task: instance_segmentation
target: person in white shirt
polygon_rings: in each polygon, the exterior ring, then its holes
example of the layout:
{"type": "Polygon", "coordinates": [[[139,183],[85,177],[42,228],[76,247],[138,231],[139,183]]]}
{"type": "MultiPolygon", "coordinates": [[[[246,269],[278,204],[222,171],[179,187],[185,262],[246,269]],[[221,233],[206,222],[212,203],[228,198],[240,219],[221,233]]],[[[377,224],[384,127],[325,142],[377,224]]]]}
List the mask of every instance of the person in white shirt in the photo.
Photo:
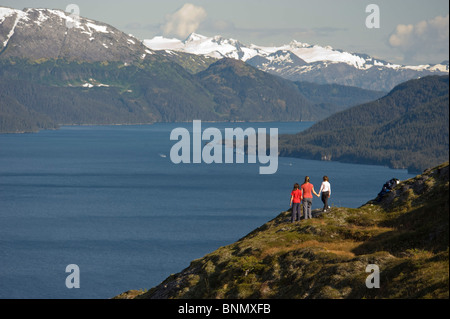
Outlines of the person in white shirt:
{"type": "Polygon", "coordinates": [[[331,186],[329,182],[329,178],[326,176],[323,177],[323,182],[322,182],[318,197],[320,197],[320,193],[321,195],[321,199],[324,204],[323,211],[324,212],[326,212],[328,208],[331,208],[328,205],[328,199],[330,198],[331,194],[331,186]]]}

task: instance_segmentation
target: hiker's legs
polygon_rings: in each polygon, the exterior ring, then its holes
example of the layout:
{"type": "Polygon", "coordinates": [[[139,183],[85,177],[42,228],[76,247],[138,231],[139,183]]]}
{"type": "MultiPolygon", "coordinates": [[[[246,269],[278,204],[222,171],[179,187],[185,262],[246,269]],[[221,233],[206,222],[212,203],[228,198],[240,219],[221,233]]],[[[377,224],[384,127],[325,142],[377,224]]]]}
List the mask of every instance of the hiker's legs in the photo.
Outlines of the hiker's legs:
{"type": "Polygon", "coordinates": [[[312,216],[312,199],[313,198],[309,199],[308,206],[308,211],[309,217],[311,220],[312,216]]]}
{"type": "Polygon", "coordinates": [[[302,205],[304,219],[307,219],[308,218],[307,213],[307,199],[305,198],[303,198],[302,205]]]}
{"type": "Polygon", "coordinates": [[[305,200],[303,199],[301,203],[301,208],[303,217],[305,220],[306,214],[305,216],[306,212],[305,205],[305,200]]]}
{"type": "Polygon", "coordinates": [[[321,197],[322,201],[324,204],[323,211],[326,211],[328,208],[328,204],[329,192],[322,192],[322,196],[321,197]]]}
{"type": "Polygon", "coordinates": [[[293,203],[292,206],[292,213],[291,222],[299,221],[300,219],[300,203],[293,203]]]}
{"type": "Polygon", "coordinates": [[[312,218],[311,211],[312,202],[312,198],[304,198],[304,205],[305,219],[312,218]]]}

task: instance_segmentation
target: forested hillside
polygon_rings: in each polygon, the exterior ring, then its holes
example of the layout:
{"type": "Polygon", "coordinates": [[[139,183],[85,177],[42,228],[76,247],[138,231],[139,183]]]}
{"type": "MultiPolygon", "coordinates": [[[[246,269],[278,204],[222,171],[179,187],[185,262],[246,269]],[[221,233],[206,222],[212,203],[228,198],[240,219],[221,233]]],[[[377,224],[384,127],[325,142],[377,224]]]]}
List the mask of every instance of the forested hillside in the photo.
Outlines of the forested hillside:
{"type": "MultiPolygon", "coordinates": [[[[1,126],[0,131],[15,131],[15,127],[20,121],[19,131],[40,128],[52,127],[58,124],[120,124],[183,121],[190,121],[194,119],[211,120],[297,120],[302,117],[311,120],[317,119],[312,113],[313,107],[289,81],[283,80],[254,69],[255,73],[252,78],[235,74],[241,69],[252,68],[239,61],[239,67],[232,70],[230,75],[239,79],[242,86],[238,93],[225,86],[208,86],[200,75],[193,75],[184,70],[181,66],[162,57],[152,56],[139,63],[128,65],[118,62],[90,63],[59,60],[48,60],[30,63],[22,60],[8,61],[1,61],[0,73],[2,122],[6,122],[8,126],[1,126]],[[270,109],[273,104],[261,102],[265,97],[280,103],[285,108],[274,112],[270,109]],[[48,120],[38,125],[31,126],[27,124],[35,113],[48,120]],[[256,114],[244,110],[247,104],[259,106],[256,114]],[[258,87],[254,87],[254,79],[264,78],[265,82],[258,87]],[[11,111],[19,104],[24,111],[20,113],[11,111]],[[270,91],[266,88],[274,85],[279,89],[270,91]],[[224,93],[218,90],[225,90],[225,98],[218,98],[219,94],[223,97],[224,93]],[[233,98],[236,103],[228,104],[233,98]]],[[[214,76],[221,77],[216,72],[214,76]]]]}
{"type": "Polygon", "coordinates": [[[280,156],[287,156],[385,165],[396,168],[407,168],[413,171],[419,171],[443,161],[448,160],[449,152],[449,76],[431,76],[420,79],[408,81],[396,87],[386,96],[373,102],[354,107],[334,115],[317,123],[308,130],[295,135],[288,135],[280,137],[280,156]]]}
{"type": "MultiPolygon", "coordinates": [[[[223,59],[209,66],[206,70],[193,74],[163,55],[154,54],[134,63],[125,63],[116,61],[92,62],[84,62],[61,59],[44,59],[32,61],[21,59],[0,59],[0,132],[26,132],[55,127],[62,124],[137,124],[159,122],[191,121],[197,119],[208,121],[317,121],[347,106],[351,95],[368,101],[381,92],[364,91],[361,95],[360,89],[350,88],[336,93],[333,103],[323,104],[317,94],[312,94],[310,99],[305,98],[301,90],[294,83],[258,70],[240,61],[229,59],[223,59]]],[[[329,91],[327,85],[316,87],[320,92],[329,91]]]]}
{"type": "Polygon", "coordinates": [[[320,84],[308,82],[295,82],[295,84],[303,95],[309,100],[315,103],[321,113],[328,114],[332,114],[346,109],[350,107],[373,101],[386,95],[387,92],[368,90],[356,87],[333,84],[320,84]]]}
{"type": "MultiPolygon", "coordinates": [[[[107,24],[81,17],[75,24],[69,13],[58,10],[28,8],[21,10],[2,7],[0,22],[0,133],[33,132],[41,129],[54,128],[62,124],[139,124],[143,123],[189,121],[196,119],[207,121],[318,121],[347,106],[344,95],[339,96],[331,103],[316,102],[317,95],[311,99],[305,98],[302,91],[290,81],[258,70],[239,60],[226,59],[220,60],[184,53],[150,50],[138,39],[107,24]]],[[[365,102],[371,100],[371,95],[367,94],[365,102]]]]}

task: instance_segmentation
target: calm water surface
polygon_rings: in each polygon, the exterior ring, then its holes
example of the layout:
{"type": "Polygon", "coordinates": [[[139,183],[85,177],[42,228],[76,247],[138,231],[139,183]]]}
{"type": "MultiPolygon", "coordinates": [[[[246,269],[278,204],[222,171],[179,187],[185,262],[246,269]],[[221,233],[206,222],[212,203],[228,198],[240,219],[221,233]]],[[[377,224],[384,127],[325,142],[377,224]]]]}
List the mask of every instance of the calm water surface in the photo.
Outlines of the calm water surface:
{"type": "MultiPolygon", "coordinates": [[[[412,177],[406,170],[395,170],[378,166],[348,164],[287,158],[280,158],[278,172],[273,175],[259,175],[259,164],[173,164],[168,156],[174,142],[169,139],[171,130],[177,127],[192,129],[192,123],[181,124],[161,124],[141,126],[82,126],[64,127],[56,131],[44,131],[36,134],[0,135],[0,298],[109,298],[131,289],[148,289],[158,284],[171,274],[181,271],[194,259],[200,258],[219,247],[232,243],[287,209],[293,184],[302,182],[305,175],[309,175],[318,192],[323,175],[329,175],[332,186],[331,206],[359,207],[377,195],[385,181],[395,177],[403,180],[412,177]],[[80,267],[80,289],[67,289],[65,267],[74,263],[80,267]]],[[[202,123],[203,129],[213,126],[222,129],[229,127],[278,128],[280,133],[294,133],[308,128],[312,123],[202,123]]],[[[320,207],[320,199],[314,198],[314,208],[320,207]]]]}

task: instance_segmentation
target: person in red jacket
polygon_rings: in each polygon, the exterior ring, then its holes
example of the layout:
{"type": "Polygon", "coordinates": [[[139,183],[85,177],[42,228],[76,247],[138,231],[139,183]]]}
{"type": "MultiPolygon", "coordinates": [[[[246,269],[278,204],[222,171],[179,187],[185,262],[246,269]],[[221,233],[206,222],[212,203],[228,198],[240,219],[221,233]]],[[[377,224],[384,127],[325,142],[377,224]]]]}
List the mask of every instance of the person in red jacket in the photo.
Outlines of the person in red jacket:
{"type": "Polygon", "coordinates": [[[312,193],[319,197],[319,195],[315,192],[313,184],[310,183],[310,178],[306,175],[304,184],[302,184],[301,188],[303,196],[302,195],[303,207],[304,215],[304,219],[312,218],[311,212],[312,202],[312,197],[313,199],[312,193]]]}
{"type": "Polygon", "coordinates": [[[291,222],[300,221],[301,214],[300,211],[300,205],[302,197],[302,192],[298,183],[296,183],[291,193],[290,206],[292,206],[292,211],[291,222]]]}

